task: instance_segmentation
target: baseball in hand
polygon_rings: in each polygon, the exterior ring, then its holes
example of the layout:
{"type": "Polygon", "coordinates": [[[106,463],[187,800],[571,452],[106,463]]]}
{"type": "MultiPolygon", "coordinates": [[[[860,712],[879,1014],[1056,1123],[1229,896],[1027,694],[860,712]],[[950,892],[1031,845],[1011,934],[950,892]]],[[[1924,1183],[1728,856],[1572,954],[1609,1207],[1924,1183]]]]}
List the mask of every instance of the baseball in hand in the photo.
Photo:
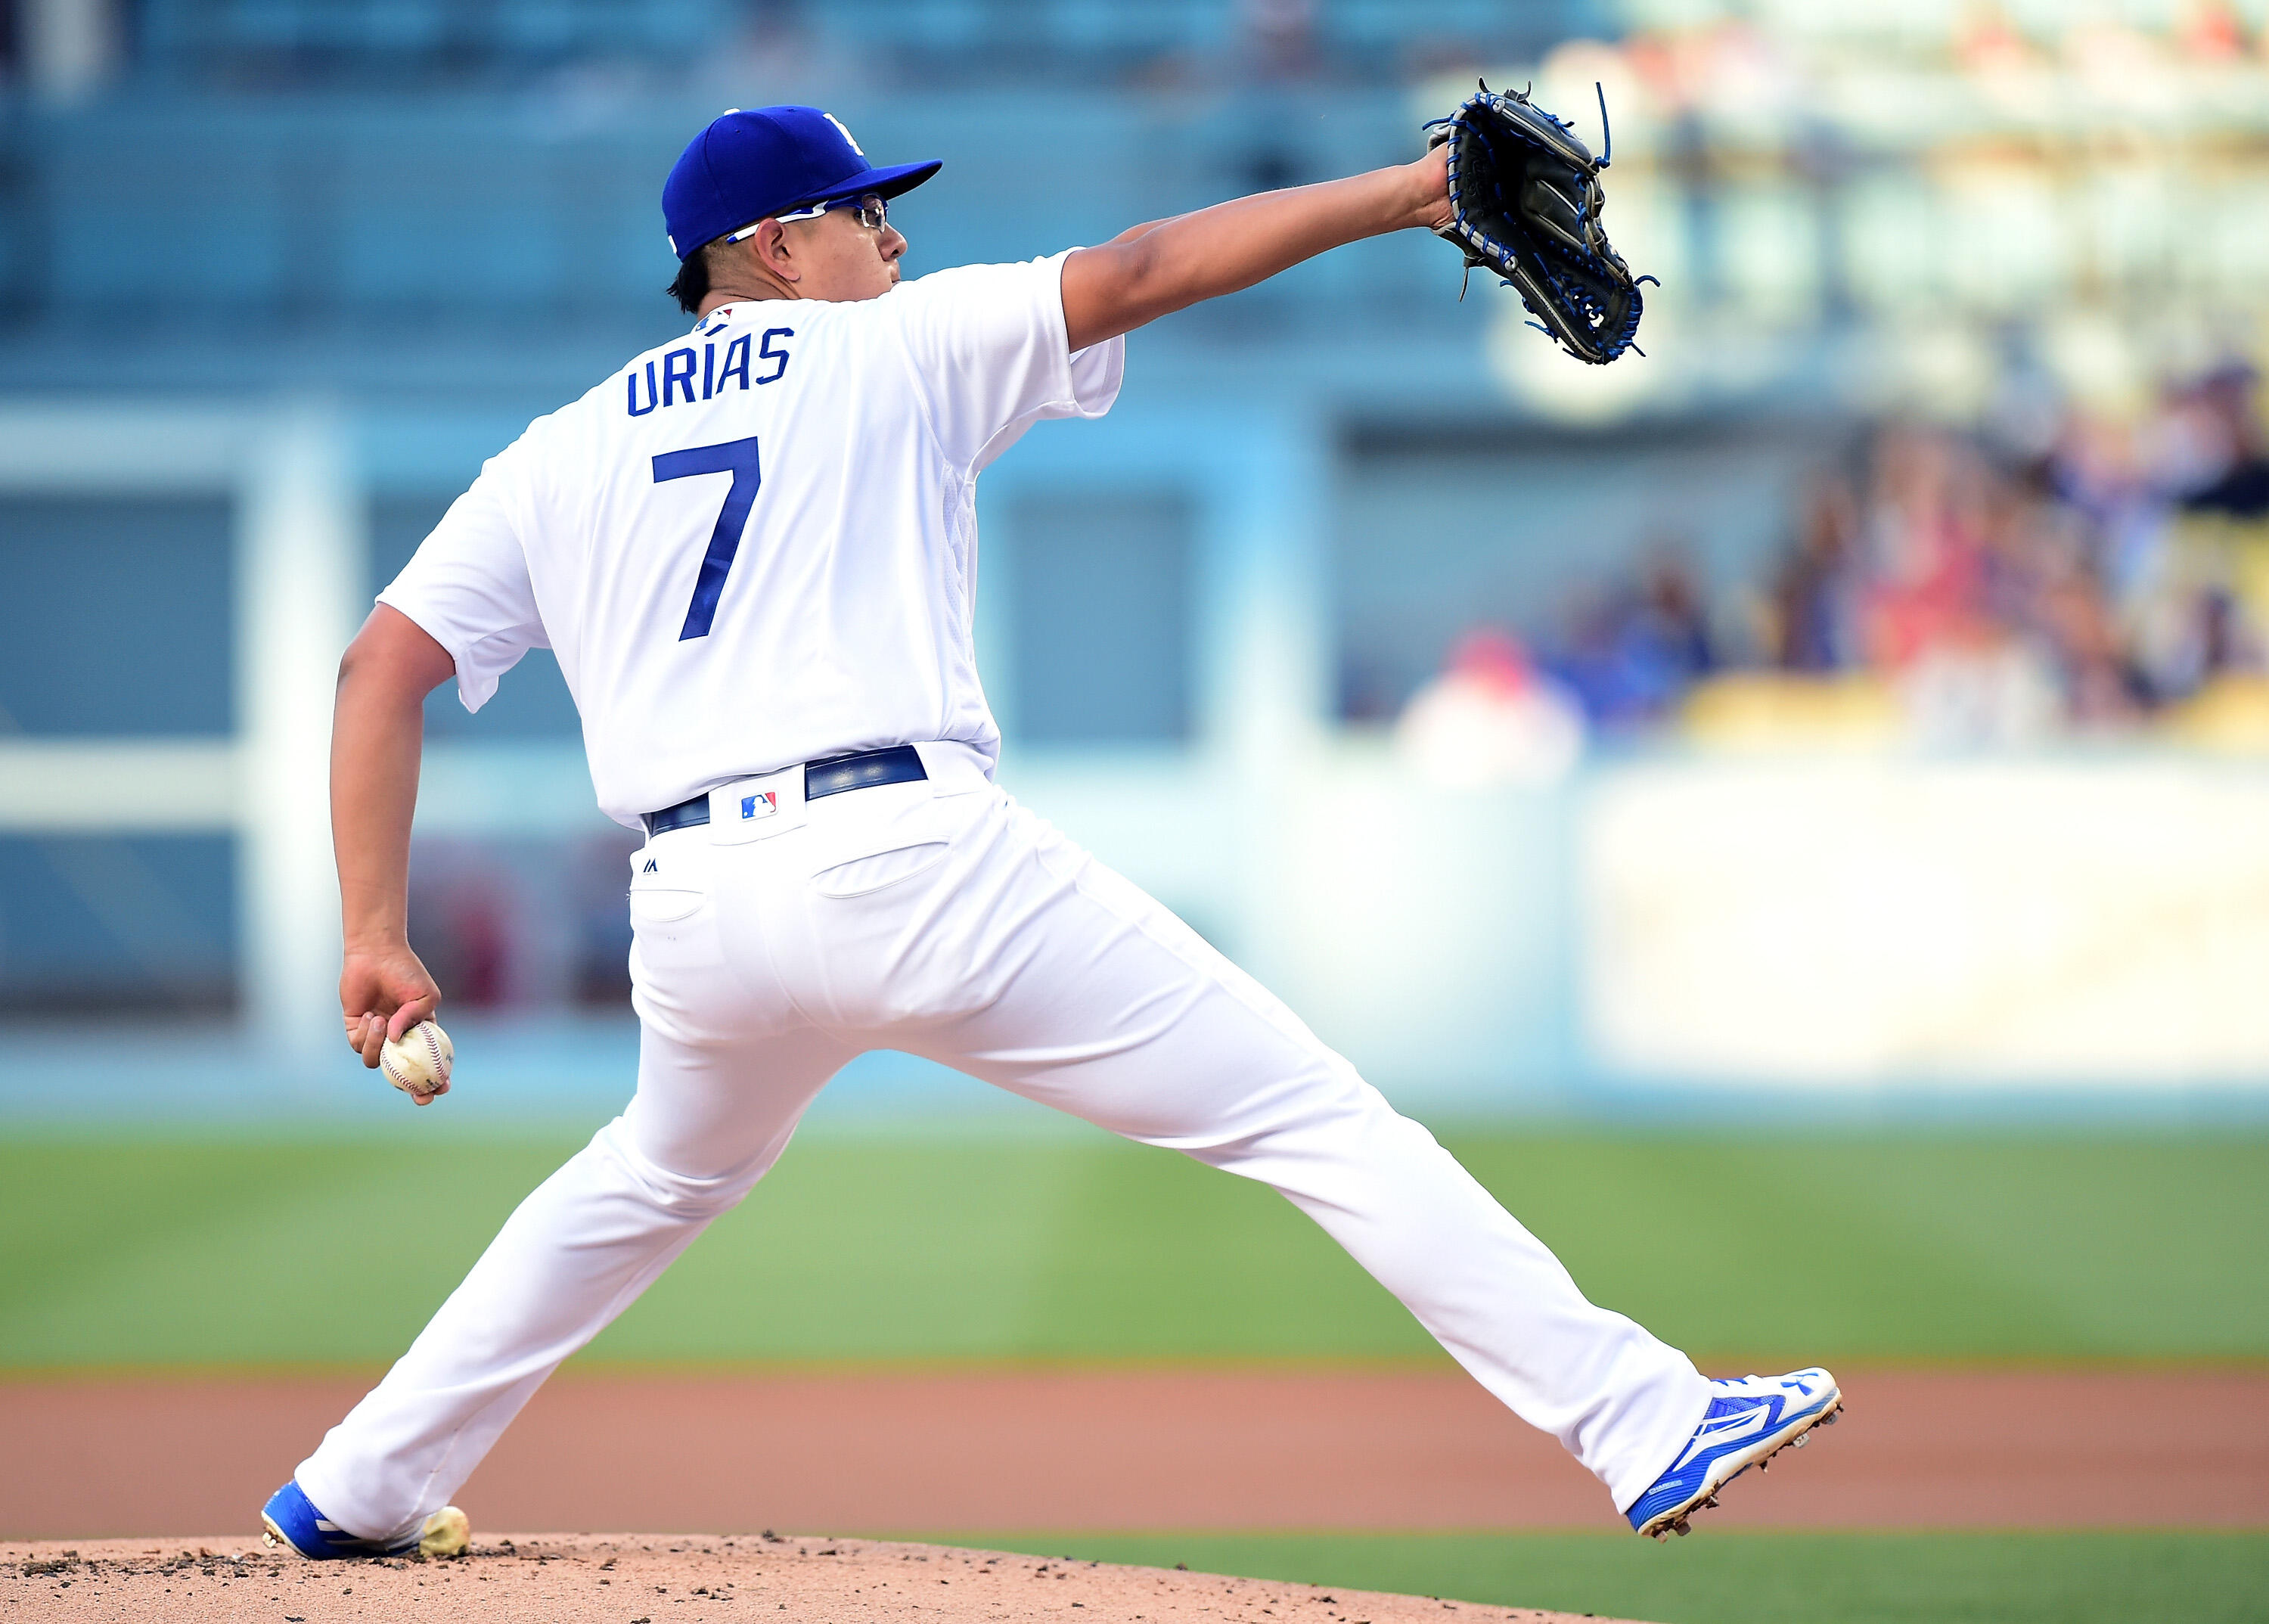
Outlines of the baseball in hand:
{"type": "Polygon", "coordinates": [[[432,1020],[423,1020],[382,1046],[380,1057],[381,1070],[393,1085],[410,1096],[417,1105],[423,1106],[448,1091],[455,1049],[447,1034],[432,1020]]]}

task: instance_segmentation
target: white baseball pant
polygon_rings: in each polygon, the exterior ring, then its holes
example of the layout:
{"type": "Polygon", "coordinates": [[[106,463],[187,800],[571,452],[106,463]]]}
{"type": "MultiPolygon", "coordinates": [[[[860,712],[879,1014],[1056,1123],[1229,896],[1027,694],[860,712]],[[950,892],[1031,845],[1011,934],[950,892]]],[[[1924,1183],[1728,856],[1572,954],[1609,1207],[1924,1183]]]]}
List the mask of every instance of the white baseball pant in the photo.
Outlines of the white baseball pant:
{"type": "Polygon", "coordinates": [[[803,801],[800,768],[714,791],[711,824],[656,835],[632,860],[633,986],[643,1037],[637,1092],[625,1112],[526,1200],[407,1353],[297,1470],[299,1484],[328,1517],[359,1538],[398,1536],[448,1502],[543,1381],[632,1302],[714,1218],[741,1200],[774,1163],[818,1089],[859,1052],[881,1046],[919,1053],[1146,1144],[1167,1147],[1275,1188],[1320,1224],[1500,1400],[1569,1449],[1627,1509],[1681,1451],[1709,1406],[1709,1385],[1683,1355],[1582,1296],[1563,1267],[1417,1124],[1403,1117],[1275,998],[1166,910],[990,784],[974,754],[957,745],[919,746],[931,779],[803,801]]]}

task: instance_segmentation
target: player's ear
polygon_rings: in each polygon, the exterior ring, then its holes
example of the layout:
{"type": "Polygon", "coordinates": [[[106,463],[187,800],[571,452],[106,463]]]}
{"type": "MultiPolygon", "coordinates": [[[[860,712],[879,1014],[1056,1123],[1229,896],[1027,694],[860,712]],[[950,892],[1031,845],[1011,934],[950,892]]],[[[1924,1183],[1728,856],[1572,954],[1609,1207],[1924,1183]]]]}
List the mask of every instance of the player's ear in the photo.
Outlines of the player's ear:
{"type": "Polygon", "coordinates": [[[754,234],[744,240],[744,246],[753,254],[760,266],[769,274],[785,283],[794,284],[801,280],[801,258],[795,253],[792,235],[778,219],[767,218],[761,223],[754,234]]]}

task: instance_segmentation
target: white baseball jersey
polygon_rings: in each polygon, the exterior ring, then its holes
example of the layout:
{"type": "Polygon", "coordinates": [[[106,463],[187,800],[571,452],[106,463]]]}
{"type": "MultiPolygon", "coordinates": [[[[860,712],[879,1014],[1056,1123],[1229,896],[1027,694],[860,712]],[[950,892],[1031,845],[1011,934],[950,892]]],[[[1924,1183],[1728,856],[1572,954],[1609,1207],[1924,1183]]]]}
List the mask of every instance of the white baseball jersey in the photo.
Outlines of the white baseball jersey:
{"type": "Polygon", "coordinates": [[[842,752],[928,741],[964,742],[994,761],[999,740],[973,662],[976,475],[1038,419],[1107,411],[1122,377],[1123,338],[1070,354],[1061,304],[1061,255],[1024,263],[941,270],[865,302],[754,301],[719,306],[684,337],[649,351],[576,402],[536,422],[484,469],[381,596],[450,651],[463,704],[477,711],[528,648],[553,648],[579,710],[599,806],[625,825],[720,783],[842,752]]]}

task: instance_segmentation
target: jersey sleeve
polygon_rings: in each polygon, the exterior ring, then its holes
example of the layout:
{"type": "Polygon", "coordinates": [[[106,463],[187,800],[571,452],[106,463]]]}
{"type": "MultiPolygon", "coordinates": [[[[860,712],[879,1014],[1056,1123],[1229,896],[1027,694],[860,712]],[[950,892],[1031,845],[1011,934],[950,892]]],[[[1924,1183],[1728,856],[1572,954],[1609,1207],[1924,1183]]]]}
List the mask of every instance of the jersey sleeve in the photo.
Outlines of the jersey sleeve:
{"type": "Polygon", "coordinates": [[[377,598],[410,618],[447,649],[455,661],[460,698],[468,711],[477,712],[493,694],[501,677],[531,648],[550,646],[536,605],[525,551],[513,520],[509,471],[501,458],[490,460],[470,489],[458,498],[395,580],[377,598]]]}
{"type": "Polygon", "coordinates": [[[1066,254],[1016,264],[970,266],[934,273],[897,288],[886,299],[905,343],[933,431],[950,461],[973,473],[996,457],[1037,421],[1051,417],[1102,416],[1116,399],[1123,372],[1124,336],[1074,353],[1069,351],[1060,284],[1066,254]]]}

